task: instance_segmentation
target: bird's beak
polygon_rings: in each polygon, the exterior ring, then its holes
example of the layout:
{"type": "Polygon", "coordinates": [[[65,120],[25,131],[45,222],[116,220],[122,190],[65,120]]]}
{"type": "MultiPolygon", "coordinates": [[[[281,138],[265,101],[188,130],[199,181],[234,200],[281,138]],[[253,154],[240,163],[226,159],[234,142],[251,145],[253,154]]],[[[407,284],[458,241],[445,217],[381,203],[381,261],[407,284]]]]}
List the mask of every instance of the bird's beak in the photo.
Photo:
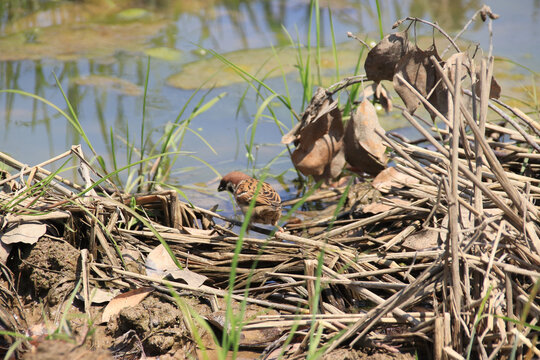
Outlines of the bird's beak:
{"type": "Polygon", "coordinates": [[[226,183],[222,181],[221,183],[220,181],[220,183],[217,190],[220,191],[218,192],[225,191],[227,188],[226,183]]]}

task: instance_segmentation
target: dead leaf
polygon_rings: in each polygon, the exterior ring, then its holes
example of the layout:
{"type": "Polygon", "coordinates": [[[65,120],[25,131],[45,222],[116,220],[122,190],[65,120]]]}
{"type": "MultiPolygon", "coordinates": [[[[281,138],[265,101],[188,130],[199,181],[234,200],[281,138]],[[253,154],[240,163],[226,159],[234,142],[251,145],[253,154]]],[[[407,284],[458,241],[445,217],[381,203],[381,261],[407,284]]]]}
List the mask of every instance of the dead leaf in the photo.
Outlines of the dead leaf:
{"type": "Polygon", "coordinates": [[[90,300],[92,304],[100,304],[110,302],[114,297],[119,295],[119,290],[117,289],[106,290],[98,288],[94,288],[90,290],[90,300]]]}
{"type": "Polygon", "coordinates": [[[33,244],[37,242],[40,237],[46,233],[46,225],[42,223],[38,222],[24,222],[14,226],[10,226],[6,232],[1,235],[0,240],[5,244],[23,243],[28,244],[33,244]]]}
{"type": "Polygon", "coordinates": [[[390,192],[391,188],[402,188],[414,184],[418,184],[420,181],[416,178],[402,172],[401,172],[394,167],[389,167],[380,172],[374,179],[372,183],[373,187],[383,193],[387,193],[390,192]]]}
{"type": "Polygon", "coordinates": [[[201,286],[208,278],[206,276],[198,274],[190,270],[186,269],[181,270],[177,269],[169,272],[169,275],[175,280],[182,280],[188,285],[197,288],[201,286]]]}
{"type": "Polygon", "coordinates": [[[366,205],[362,209],[362,213],[369,213],[376,214],[384,212],[392,209],[396,207],[396,205],[405,206],[409,206],[411,203],[408,201],[398,197],[386,197],[382,199],[387,201],[383,203],[382,201],[376,202],[366,205]]]}
{"type": "Polygon", "coordinates": [[[375,82],[379,82],[382,80],[387,80],[392,81],[395,73],[395,69],[400,60],[407,52],[411,45],[408,39],[407,32],[398,32],[396,33],[388,34],[373,48],[369,52],[366,58],[364,66],[367,78],[375,82]]]}
{"type": "Polygon", "coordinates": [[[112,299],[109,303],[105,308],[103,312],[101,322],[108,322],[112,316],[116,315],[124,308],[138,305],[145,298],[152,292],[155,290],[150,287],[142,287],[144,288],[135,289],[119,295],[112,299]]]}
{"type": "Polygon", "coordinates": [[[435,248],[439,245],[439,241],[440,232],[436,230],[430,229],[423,229],[410,235],[403,241],[402,246],[412,249],[417,250],[423,250],[431,248],[435,248]]]}
{"type": "Polygon", "coordinates": [[[145,265],[147,275],[154,278],[159,279],[169,276],[176,280],[183,280],[187,285],[198,288],[208,279],[206,276],[198,274],[187,269],[179,269],[167,252],[164,246],[160,244],[149,253],[146,260],[145,265]]]}
{"type": "Polygon", "coordinates": [[[491,8],[488,6],[484,4],[480,11],[480,14],[482,21],[486,21],[488,17],[493,20],[499,18],[499,15],[492,12],[491,8]]]}
{"type": "Polygon", "coordinates": [[[309,104],[301,115],[301,121],[297,124],[286,134],[282,138],[281,142],[284,144],[288,144],[294,141],[296,146],[299,138],[300,134],[306,126],[335,109],[338,103],[337,101],[331,101],[331,98],[327,94],[325,88],[317,88],[309,104]]]}
{"type": "MultiPolygon", "coordinates": [[[[492,76],[491,81],[489,94],[489,98],[495,99],[499,99],[501,94],[502,89],[500,85],[495,78],[495,77],[492,76]]],[[[478,70],[476,74],[476,77],[477,81],[475,81],[474,88],[476,96],[480,96],[481,89],[480,80],[480,70],[478,70]]]]}
{"type": "Polygon", "coordinates": [[[292,154],[291,159],[296,168],[303,174],[307,176],[312,175],[317,180],[323,179],[328,180],[334,178],[340,173],[345,161],[341,149],[343,145],[343,135],[344,131],[342,122],[341,113],[331,98],[327,98],[323,104],[319,108],[320,112],[306,120],[296,136],[295,141],[296,148],[292,154]]]}
{"type": "MultiPolygon", "coordinates": [[[[120,291],[119,289],[106,290],[99,288],[94,287],[90,291],[90,300],[92,304],[102,304],[110,302],[115,296],[119,295],[120,291]]],[[[81,291],[76,295],[77,300],[85,301],[81,291]]]]}
{"type": "Polygon", "coordinates": [[[149,253],[146,260],[145,265],[147,275],[154,278],[161,279],[167,275],[170,271],[178,270],[178,267],[171,258],[169,254],[166,250],[164,246],[160,244],[149,253]]]}
{"type": "Polygon", "coordinates": [[[4,242],[0,242],[0,263],[5,265],[10,254],[12,247],[12,245],[3,243],[4,242]]]}
{"type": "Polygon", "coordinates": [[[374,83],[365,87],[363,93],[364,98],[373,96],[374,99],[380,103],[387,113],[391,111],[393,107],[392,105],[392,101],[387,91],[381,83],[374,83]]]}
{"type": "Polygon", "coordinates": [[[360,105],[353,114],[347,125],[344,138],[345,158],[348,163],[357,170],[371,174],[376,175],[385,168],[387,160],[386,152],[386,147],[382,142],[382,138],[374,131],[377,130],[384,134],[384,129],[380,126],[375,108],[370,101],[364,99],[360,105]]]}
{"type": "Polygon", "coordinates": [[[439,59],[435,46],[426,51],[414,46],[409,49],[396,66],[396,71],[393,80],[394,89],[398,94],[405,104],[409,113],[413,114],[421,103],[417,96],[396,76],[399,74],[417,90],[422,96],[427,97],[437,81],[436,71],[429,57],[433,55],[439,59]]]}

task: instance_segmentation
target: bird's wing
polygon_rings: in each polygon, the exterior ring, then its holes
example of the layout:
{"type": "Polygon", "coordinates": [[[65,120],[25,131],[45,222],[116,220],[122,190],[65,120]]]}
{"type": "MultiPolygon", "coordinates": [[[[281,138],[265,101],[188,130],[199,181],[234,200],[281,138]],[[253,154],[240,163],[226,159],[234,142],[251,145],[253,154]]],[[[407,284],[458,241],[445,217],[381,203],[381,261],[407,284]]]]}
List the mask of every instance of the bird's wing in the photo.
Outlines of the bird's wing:
{"type": "MultiPolygon", "coordinates": [[[[255,194],[258,184],[258,180],[252,178],[240,182],[236,188],[235,195],[237,201],[240,205],[249,206],[250,202],[255,194]]],[[[258,194],[257,195],[255,206],[266,205],[277,207],[281,207],[281,199],[278,193],[268,184],[263,182],[258,194]]]]}

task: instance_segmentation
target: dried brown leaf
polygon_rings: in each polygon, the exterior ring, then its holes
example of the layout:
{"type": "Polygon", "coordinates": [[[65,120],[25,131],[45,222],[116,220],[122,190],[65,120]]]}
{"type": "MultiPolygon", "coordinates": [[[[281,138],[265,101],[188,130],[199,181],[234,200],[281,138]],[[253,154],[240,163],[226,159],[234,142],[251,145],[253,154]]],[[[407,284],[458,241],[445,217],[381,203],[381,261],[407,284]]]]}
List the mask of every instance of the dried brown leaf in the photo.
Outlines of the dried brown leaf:
{"type": "Polygon", "coordinates": [[[6,244],[2,242],[0,242],[0,263],[5,265],[8,258],[12,249],[12,245],[6,244]]]}
{"type": "Polygon", "coordinates": [[[281,142],[284,144],[288,144],[294,141],[296,146],[301,133],[305,127],[336,108],[337,108],[338,101],[333,101],[324,88],[317,88],[309,104],[302,114],[301,121],[297,124],[286,134],[282,138],[281,142]]]}
{"type": "Polygon", "coordinates": [[[5,232],[0,236],[0,240],[5,244],[23,243],[28,244],[33,244],[37,242],[40,237],[46,233],[46,225],[42,223],[38,222],[24,222],[11,227],[5,232]]]}
{"type": "Polygon", "coordinates": [[[160,279],[164,277],[169,273],[178,269],[178,268],[166,250],[164,246],[160,244],[151,251],[148,255],[145,264],[146,272],[148,276],[154,277],[160,279]]]}
{"type": "Polygon", "coordinates": [[[432,229],[423,229],[413,234],[412,234],[405,239],[402,244],[405,247],[416,250],[423,250],[437,247],[439,243],[440,232],[436,230],[432,229]]]}
{"type": "MultiPolygon", "coordinates": [[[[435,46],[425,51],[413,45],[409,50],[401,59],[397,65],[395,75],[399,74],[407,81],[423,96],[427,97],[431,90],[437,82],[436,72],[434,66],[429,58],[433,55],[438,59],[439,58],[435,46]]],[[[412,91],[407,88],[407,86],[400,81],[396,75],[393,79],[394,88],[405,104],[409,113],[413,114],[419,106],[420,101],[412,91]]]]}
{"type": "Polygon", "coordinates": [[[187,285],[198,288],[208,279],[206,276],[198,274],[188,269],[177,269],[169,272],[170,276],[175,280],[183,280],[187,285]]]}
{"type": "Polygon", "coordinates": [[[112,299],[109,303],[105,308],[102,315],[102,322],[108,322],[111,318],[113,316],[119,313],[124,308],[138,305],[147,296],[151,293],[154,289],[150,287],[142,287],[144,288],[135,289],[119,295],[112,299]]]}
{"type": "Polygon", "coordinates": [[[344,138],[345,158],[350,165],[359,171],[375,175],[384,169],[387,161],[387,157],[385,153],[387,147],[383,144],[382,140],[375,130],[384,133],[384,129],[380,126],[375,108],[370,101],[364,99],[360,105],[353,114],[347,124],[344,138]]]}
{"type": "Polygon", "coordinates": [[[148,254],[145,264],[147,275],[159,279],[169,276],[176,280],[183,280],[188,286],[199,287],[208,279],[206,276],[198,274],[188,269],[179,269],[165,249],[163,245],[160,244],[148,254]]]}
{"type": "MultiPolygon", "coordinates": [[[[390,203],[374,202],[367,205],[362,208],[362,212],[367,213],[378,214],[395,208],[395,206],[390,203]]],[[[401,198],[395,197],[386,197],[385,199],[390,201],[397,205],[404,206],[410,206],[411,204],[410,202],[401,198]]]]}
{"type": "Polygon", "coordinates": [[[389,167],[378,174],[374,179],[372,183],[373,187],[383,193],[387,193],[390,192],[391,188],[401,188],[415,184],[419,183],[418,179],[409,175],[399,171],[394,167],[389,167]]]}
{"type": "Polygon", "coordinates": [[[491,8],[488,6],[484,4],[480,11],[480,14],[482,21],[486,21],[488,17],[493,20],[499,18],[499,15],[492,12],[491,8]]]}
{"type": "Polygon", "coordinates": [[[388,34],[373,48],[368,53],[364,66],[368,79],[377,82],[384,80],[392,81],[395,73],[395,69],[401,58],[407,53],[408,49],[411,45],[406,32],[398,32],[396,33],[388,34]]]}
{"type": "Polygon", "coordinates": [[[331,99],[327,99],[325,104],[320,108],[322,115],[318,114],[314,116],[314,120],[310,121],[301,128],[296,138],[296,148],[292,154],[291,159],[296,168],[304,175],[312,175],[317,179],[329,179],[338,175],[345,162],[341,160],[340,153],[342,146],[342,140],[344,131],[341,116],[341,111],[335,106],[331,99]]]}
{"type": "MultiPolygon", "coordinates": [[[[495,99],[499,99],[501,94],[502,89],[500,85],[495,78],[496,77],[492,77],[491,80],[489,95],[489,98],[495,99]]],[[[475,92],[477,96],[479,96],[481,91],[481,87],[479,79],[480,75],[480,70],[479,70],[476,75],[477,80],[474,85],[475,92]]]]}
{"type": "Polygon", "coordinates": [[[392,101],[387,91],[381,83],[374,83],[365,87],[363,93],[364,98],[373,96],[374,99],[378,101],[387,113],[391,111],[393,107],[392,105],[392,101]]]}

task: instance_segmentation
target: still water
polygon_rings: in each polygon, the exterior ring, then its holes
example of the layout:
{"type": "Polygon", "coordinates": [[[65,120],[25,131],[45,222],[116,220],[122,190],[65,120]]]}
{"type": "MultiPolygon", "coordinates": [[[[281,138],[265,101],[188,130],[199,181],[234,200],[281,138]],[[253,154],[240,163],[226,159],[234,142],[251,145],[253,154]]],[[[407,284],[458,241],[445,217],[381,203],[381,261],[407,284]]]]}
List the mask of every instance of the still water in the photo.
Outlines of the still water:
{"type": "MultiPolygon", "coordinates": [[[[207,111],[194,118],[181,148],[195,156],[180,156],[170,181],[181,186],[198,205],[208,207],[218,202],[227,207],[226,198],[216,199],[216,174],[201,159],[222,174],[232,170],[259,170],[271,161],[270,174],[282,174],[280,190],[287,199],[287,185],[295,176],[288,155],[278,156],[285,149],[280,143],[281,133],[273,120],[262,118],[255,135],[255,162],[248,165],[246,148],[253,119],[262,101],[232,70],[222,69],[222,63],[212,58],[207,49],[224,54],[248,72],[257,72],[272,57],[272,47],[290,46],[290,39],[306,44],[311,30],[311,41],[315,42],[315,33],[310,28],[310,6],[307,0],[279,0],[195,1],[173,0],[135,1],[90,0],[74,1],[42,0],[1,0],[0,5],[0,89],[17,89],[40,96],[67,111],[67,106],[55,79],[56,75],[96,151],[111,165],[114,152],[119,166],[126,164],[126,143],[140,145],[144,87],[149,62],[149,76],[144,127],[149,147],[177,117],[196,89],[202,86],[189,104],[182,118],[187,118],[202,98],[205,102],[221,94],[220,100],[207,111]]],[[[0,93],[0,150],[27,164],[36,164],[62,152],[83,141],[63,117],[51,107],[33,98],[16,94],[0,93]]],[[[501,18],[494,22],[494,54],[535,70],[539,68],[540,0],[507,1],[497,0],[487,2],[501,18]]],[[[332,43],[329,7],[336,41],[339,45],[340,77],[351,75],[360,46],[345,35],[350,31],[369,41],[379,38],[376,3],[370,0],[321,1],[321,44],[326,47],[332,43]]],[[[387,34],[396,20],[410,15],[436,21],[451,34],[456,34],[481,5],[481,1],[435,1],[415,0],[401,1],[381,0],[383,29],[387,34]]],[[[289,92],[293,106],[299,114],[303,109],[298,73],[294,66],[295,52],[285,48],[279,57],[285,73],[276,72],[265,81],[277,92],[289,92]]],[[[532,86],[538,80],[528,70],[501,61],[503,92],[532,86]]],[[[489,38],[486,24],[476,22],[463,38],[480,45],[487,52],[489,38]]],[[[283,106],[275,109],[285,127],[292,125],[291,116],[283,106]]],[[[386,129],[404,126],[391,113],[382,120],[386,129]]],[[[418,25],[417,36],[431,36],[431,28],[418,25]]],[[[335,82],[335,71],[328,70],[325,86],[335,82]]],[[[335,69],[335,65],[329,60],[328,69],[335,69]]]]}

